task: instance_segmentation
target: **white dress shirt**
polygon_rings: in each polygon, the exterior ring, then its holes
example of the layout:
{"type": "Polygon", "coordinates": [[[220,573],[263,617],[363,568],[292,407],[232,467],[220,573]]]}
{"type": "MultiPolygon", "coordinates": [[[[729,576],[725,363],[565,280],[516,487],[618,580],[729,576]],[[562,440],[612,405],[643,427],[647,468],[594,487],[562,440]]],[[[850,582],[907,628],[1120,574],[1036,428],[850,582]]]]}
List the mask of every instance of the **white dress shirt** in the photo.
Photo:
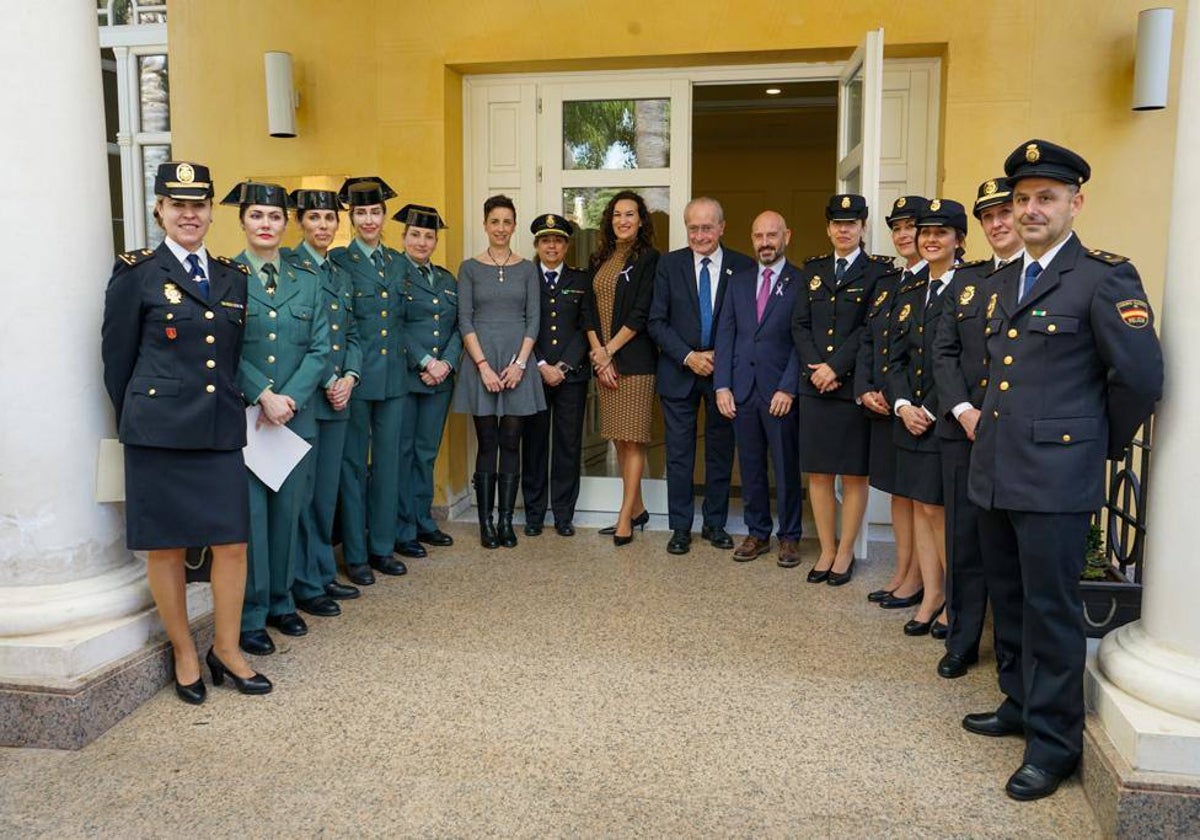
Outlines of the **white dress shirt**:
{"type": "Polygon", "coordinates": [[[710,260],[709,270],[710,274],[710,301],[714,316],[714,327],[717,294],[720,277],[723,253],[723,249],[719,246],[711,255],[701,255],[693,251],[694,265],[694,273],[697,291],[699,293],[700,275],[702,267],[702,260],[706,258],[710,260]]]}
{"type": "Polygon", "coordinates": [[[189,251],[168,236],[163,239],[168,248],[181,264],[189,276],[191,275],[191,265],[186,261],[189,255],[194,254],[199,257],[199,263],[206,279],[210,279],[210,273],[208,269],[208,257],[206,249],[202,243],[193,251],[189,251]]]}

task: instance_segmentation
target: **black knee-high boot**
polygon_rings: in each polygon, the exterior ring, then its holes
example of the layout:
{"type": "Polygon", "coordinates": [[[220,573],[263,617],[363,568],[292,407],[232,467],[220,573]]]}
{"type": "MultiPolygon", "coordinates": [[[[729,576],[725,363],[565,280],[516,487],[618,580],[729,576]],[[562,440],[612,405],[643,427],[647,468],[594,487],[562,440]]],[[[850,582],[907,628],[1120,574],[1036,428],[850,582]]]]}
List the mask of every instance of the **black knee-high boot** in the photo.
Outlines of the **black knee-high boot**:
{"type": "Polygon", "coordinates": [[[498,535],[501,545],[511,548],[516,546],[518,542],[512,526],[512,521],[517,494],[520,484],[520,474],[499,474],[498,503],[498,535]]]}
{"type": "Polygon", "coordinates": [[[497,477],[496,473],[488,473],[476,472],[473,477],[480,529],[480,537],[481,545],[485,548],[492,549],[497,548],[500,544],[492,517],[496,495],[497,477]]]}

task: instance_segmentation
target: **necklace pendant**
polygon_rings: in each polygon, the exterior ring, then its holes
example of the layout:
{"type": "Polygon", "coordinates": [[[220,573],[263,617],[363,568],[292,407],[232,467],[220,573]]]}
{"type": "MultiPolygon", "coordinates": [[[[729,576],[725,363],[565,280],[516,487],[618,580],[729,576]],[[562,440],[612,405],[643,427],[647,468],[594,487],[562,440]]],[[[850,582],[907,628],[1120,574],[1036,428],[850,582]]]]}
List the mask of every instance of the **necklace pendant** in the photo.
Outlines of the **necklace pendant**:
{"type": "Polygon", "coordinates": [[[498,278],[499,282],[503,283],[505,278],[504,271],[504,267],[500,267],[498,273],[498,278]]]}

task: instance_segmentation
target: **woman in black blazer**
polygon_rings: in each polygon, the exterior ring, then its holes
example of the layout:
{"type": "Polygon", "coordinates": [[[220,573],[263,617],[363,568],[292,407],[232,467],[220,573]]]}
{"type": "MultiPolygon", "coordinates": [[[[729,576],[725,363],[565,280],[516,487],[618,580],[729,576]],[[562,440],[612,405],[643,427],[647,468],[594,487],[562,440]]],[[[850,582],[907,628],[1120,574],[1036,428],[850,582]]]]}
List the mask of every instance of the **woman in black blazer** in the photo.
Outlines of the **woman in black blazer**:
{"type": "Polygon", "coordinates": [[[653,281],[659,253],[653,248],[653,227],[645,201],[634,191],[622,191],[613,196],[603,211],[599,247],[591,259],[592,297],[587,334],[591,350],[590,356],[597,377],[602,436],[615,442],[623,483],[623,498],[616,525],[599,532],[612,535],[616,546],[630,543],[634,525],[644,528],[649,518],[640,489],[646,461],[646,445],[650,442],[657,358],[657,348],[645,329],[653,291],[653,281]]]}

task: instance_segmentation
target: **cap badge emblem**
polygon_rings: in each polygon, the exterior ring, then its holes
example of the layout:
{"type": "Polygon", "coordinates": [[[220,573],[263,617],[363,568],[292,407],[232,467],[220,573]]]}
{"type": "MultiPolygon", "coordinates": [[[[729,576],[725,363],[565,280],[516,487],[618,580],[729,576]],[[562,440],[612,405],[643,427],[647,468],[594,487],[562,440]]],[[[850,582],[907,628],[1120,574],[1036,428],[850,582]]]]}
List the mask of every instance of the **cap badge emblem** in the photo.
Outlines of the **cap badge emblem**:
{"type": "Polygon", "coordinates": [[[189,164],[185,163],[181,163],[176,168],[176,180],[181,183],[192,183],[195,178],[194,168],[189,164]]]}
{"type": "Polygon", "coordinates": [[[164,295],[167,301],[172,304],[181,304],[183,298],[182,293],[178,286],[172,282],[166,282],[163,287],[164,295]]]}
{"type": "Polygon", "coordinates": [[[841,200],[841,209],[849,209],[851,206],[851,199],[847,196],[843,196],[841,200]]]}
{"type": "Polygon", "coordinates": [[[998,189],[997,184],[995,180],[990,180],[985,183],[984,189],[984,195],[991,195],[995,193],[998,189]]]}
{"type": "Polygon", "coordinates": [[[941,204],[940,199],[933,199],[929,205],[929,209],[936,212],[936,211],[940,210],[941,204]]]}
{"type": "Polygon", "coordinates": [[[971,302],[975,294],[975,285],[967,285],[962,291],[959,298],[959,305],[966,306],[971,302]]]}
{"type": "Polygon", "coordinates": [[[1040,157],[1040,152],[1036,143],[1026,145],[1025,154],[1026,161],[1030,163],[1035,163],[1039,161],[1040,157]]]}
{"type": "Polygon", "coordinates": [[[545,219],[545,223],[547,227],[557,227],[557,222],[554,216],[548,214],[545,219]]]}
{"type": "Polygon", "coordinates": [[[902,196],[896,200],[895,206],[897,209],[902,208],[906,205],[906,197],[902,196]]]}

